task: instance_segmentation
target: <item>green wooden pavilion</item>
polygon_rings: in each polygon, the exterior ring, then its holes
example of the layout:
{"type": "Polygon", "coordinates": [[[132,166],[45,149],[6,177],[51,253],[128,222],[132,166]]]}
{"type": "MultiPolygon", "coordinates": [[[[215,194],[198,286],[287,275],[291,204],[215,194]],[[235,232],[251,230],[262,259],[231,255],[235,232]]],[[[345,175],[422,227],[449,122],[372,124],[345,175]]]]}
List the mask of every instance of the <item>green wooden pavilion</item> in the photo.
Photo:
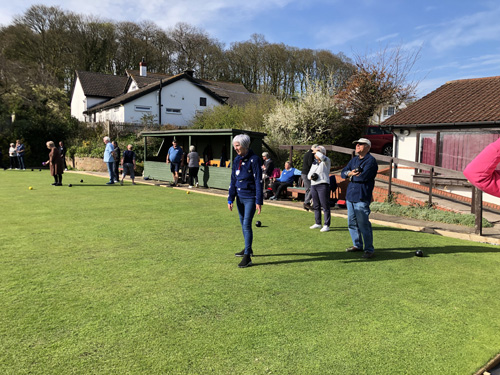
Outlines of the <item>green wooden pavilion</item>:
{"type": "Polygon", "coordinates": [[[262,152],[264,133],[248,131],[237,129],[183,129],[179,130],[157,131],[145,131],[140,134],[144,137],[144,177],[162,181],[172,181],[172,175],[170,171],[170,166],[166,164],[166,157],[168,150],[172,145],[173,138],[177,140],[178,145],[182,147],[185,153],[189,153],[189,146],[194,145],[200,157],[200,169],[198,175],[200,186],[223,189],[228,189],[230,183],[231,169],[231,162],[236,155],[232,146],[233,138],[239,134],[248,134],[251,139],[251,148],[259,157],[262,152]]]}

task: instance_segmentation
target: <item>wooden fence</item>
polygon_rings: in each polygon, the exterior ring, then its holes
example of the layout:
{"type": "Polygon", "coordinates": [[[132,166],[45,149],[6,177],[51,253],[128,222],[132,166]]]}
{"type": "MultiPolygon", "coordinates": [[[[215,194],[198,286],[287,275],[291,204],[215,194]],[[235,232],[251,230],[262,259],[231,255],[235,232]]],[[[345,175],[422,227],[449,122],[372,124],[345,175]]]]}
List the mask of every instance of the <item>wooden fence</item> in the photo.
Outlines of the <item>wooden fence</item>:
{"type": "MultiPolygon", "coordinates": [[[[434,182],[435,177],[440,174],[444,177],[455,178],[453,179],[463,180],[463,186],[467,186],[467,182],[462,172],[432,165],[424,163],[421,163],[393,157],[376,154],[370,154],[377,159],[389,163],[388,197],[392,196],[392,174],[394,167],[400,164],[424,171],[428,171],[429,195],[427,204],[432,205],[434,182]]],[[[471,213],[475,215],[475,233],[482,236],[482,191],[472,186],[472,194],[471,213]]],[[[291,163],[294,150],[299,151],[305,151],[309,150],[311,146],[303,145],[280,145],[279,149],[289,150],[289,159],[291,163]]],[[[323,147],[327,150],[355,156],[355,152],[353,149],[337,146],[329,145],[323,147]]]]}

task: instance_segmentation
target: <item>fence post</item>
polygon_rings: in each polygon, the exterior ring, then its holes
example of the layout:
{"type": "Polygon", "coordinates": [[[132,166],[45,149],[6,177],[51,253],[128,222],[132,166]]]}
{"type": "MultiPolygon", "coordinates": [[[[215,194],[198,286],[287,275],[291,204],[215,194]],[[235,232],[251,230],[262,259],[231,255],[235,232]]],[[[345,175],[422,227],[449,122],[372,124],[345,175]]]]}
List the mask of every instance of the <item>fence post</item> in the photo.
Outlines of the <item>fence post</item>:
{"type": "Polygon", "coordinates": [[[428,206],[431,207],[432,205],[432,192],[433,182],[434,168],[431,168],[429,182],[429,193],[428,206]]]}
{"type": "Polygon", "coordinates": [[[475,234],[481,235],[482,237],[482,192],[481,190],[476,188],[474,194],[475,205],[474,209],[475,213],[475,234]]]}
{"type": "Polygon", "coordinates": [[[293,153],[293,145],[290,146],[289,156],[289,160],[290,164],[294,165],[292,163],[293,153]]]}
{"type": "Polygon", "coordinates": [[[471,193],[471,214],[475,214],[475,210],[476,206],[475,204],[476,194],[476,187],[474,186],[472,186],[471,193]]]}
{"type": "Polygon", "coordinates": [[[391,158],[390,164],[389,175],[388,192],[388,198],[389,200],[392,194],[392,179],[393,163],[393,159],[391,158]]]}

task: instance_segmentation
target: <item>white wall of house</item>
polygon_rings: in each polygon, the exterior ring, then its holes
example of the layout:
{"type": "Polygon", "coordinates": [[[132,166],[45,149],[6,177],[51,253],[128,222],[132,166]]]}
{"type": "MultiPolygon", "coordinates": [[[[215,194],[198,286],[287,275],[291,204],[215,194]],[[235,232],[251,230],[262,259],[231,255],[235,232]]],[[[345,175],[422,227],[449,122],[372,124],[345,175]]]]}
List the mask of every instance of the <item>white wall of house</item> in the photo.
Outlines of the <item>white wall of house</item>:
{"type": "MultiPolygon", "coordinates": [[[[397,144],[394,145],[394,157],[411,161],[415,161],[415,151],[417,142],[415,133],[413,131],[410,135],[406,136],[399,134],[397,136],[397,144]]],[[[414,169],[400,164],[394,172],[394,177],[401,179],[406,181],[413,182],[414,169]]]]}
{"type": "MultiPolygon", "coordinates": [[[[187,126],[198,112],[220,104],[219,102],[188,80],[179,80],[163,88],[161,92],[161,102],[162,106],[161,119],[161,124],[170,124],[178,126],[187,126]],[[205,98],[206,104],[205,106],[200,105],[200,98],[205,98]]],[[[119,107],[110,108],[97,114],[96,121],[106,121],[136,123],[140,123],[144,115],[153,115],[157,122],[159,117],[158,108],[158,96],[159,90],[155,90],[119,107]]]]}
{"type": "Polygon", "coordinates": [[[378,109],[372,117],[371,120],[371,124],[376,125],[378,125],[390,117],[394,114],[407,107],[406,103],[402,103],[398,106],[392,105],[388,105],[382,106],[378,109]]]}
{"type": "Polygon", "coordinates": [[[83,113],[87,108],[87,101],[82,87],[80,82],[78,78],[77,78],[72,95],[71,102],[71,115],[81,121],[85,121],[85,117],[83,113]]]}
{"type": "Polygon", "coordinates": [[[71,116],[75,117],[80,121],[90,121],[83,113],[88,108],[103,102],[107,100],[102,98],[96,97],[86,97],[80,82],[77,77],[71,100],[71,116]]]}

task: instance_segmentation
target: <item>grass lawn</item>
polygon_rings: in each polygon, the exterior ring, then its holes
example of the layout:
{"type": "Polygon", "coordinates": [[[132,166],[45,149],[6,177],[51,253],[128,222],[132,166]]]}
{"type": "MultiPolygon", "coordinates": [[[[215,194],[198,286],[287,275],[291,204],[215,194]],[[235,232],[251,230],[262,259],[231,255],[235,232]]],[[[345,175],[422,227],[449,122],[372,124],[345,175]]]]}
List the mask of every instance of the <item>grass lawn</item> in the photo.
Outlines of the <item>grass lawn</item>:
{"type": "Polygon", "coordinates": [[[332,232],[310,231],[313,214],[264,205],[260,219],[264,227],[254,229],[254,267],[239,270],[234,252],[242,250],[242,235],[236,211],[228,212],[225,198],[144,185],[105,186],[106,179],[76,174],[64,174],[64,187],[53,187],[47,171],[0,171],[0,296],[0,374],[386,374],[472,374],[500,351],[499,247],[379,226],[373,227],[377,258],[362,261],[359,253],[346,253],[344,249],[351,245],[345,219],[333,218],[332,232]],[[412,253],[421,248],[428,257],[417,258],[412,253]]]}

